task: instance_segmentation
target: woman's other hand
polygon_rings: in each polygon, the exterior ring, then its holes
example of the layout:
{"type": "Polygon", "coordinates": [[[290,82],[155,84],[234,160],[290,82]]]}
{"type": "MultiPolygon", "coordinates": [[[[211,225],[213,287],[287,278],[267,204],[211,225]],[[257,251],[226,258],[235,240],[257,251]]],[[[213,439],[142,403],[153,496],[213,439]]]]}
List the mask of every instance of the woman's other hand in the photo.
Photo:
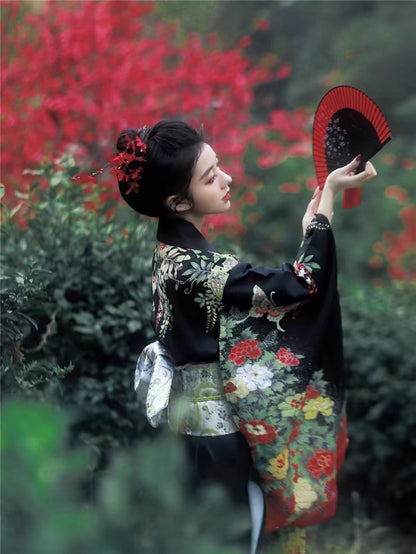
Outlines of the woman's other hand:
{"type": "Polygon", "coordinates": [[[311,200],[308,205],[302,220],[303,235],[305,235],[306,229],[311,222],[318,210],[322,194],[323,191],[318,187],[317,187],[314,192],[311,200]]]}

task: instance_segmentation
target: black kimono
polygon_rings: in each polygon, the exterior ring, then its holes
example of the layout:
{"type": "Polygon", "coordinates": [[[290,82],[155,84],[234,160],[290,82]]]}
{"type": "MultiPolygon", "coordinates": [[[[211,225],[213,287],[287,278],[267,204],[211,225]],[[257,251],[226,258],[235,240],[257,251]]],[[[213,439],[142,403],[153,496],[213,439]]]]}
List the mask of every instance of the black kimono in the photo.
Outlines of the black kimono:
{"type": "Polygon", "coordinates": [[[215,250],[191,223],[175,217],[160,220],[153,266],[154,322],[157,337],[170,354],[176,370],[172,381],[180,375],[185,386],[178,384],[188,401],[186,409],[171,417],[180,433],[195,435],[222,435],[240,430],[248,443],[266,500],[266,532],[289,527],[305,527],[333,516],[337,497],[336,474],[342,462],[347,440],[344,421],[344,379],[341,322],[337,285],[335,244],[330,226],[325,216],[318,214],[308,228],[293,265],[285,264],[279,269],[250,265],[215,250]],[[186,393],[187,381],[191,384],[194,378],[198,382],[191,395],[186,393]],[[221,385],[215,382],[215,370],[220,375],[221,385]]]}

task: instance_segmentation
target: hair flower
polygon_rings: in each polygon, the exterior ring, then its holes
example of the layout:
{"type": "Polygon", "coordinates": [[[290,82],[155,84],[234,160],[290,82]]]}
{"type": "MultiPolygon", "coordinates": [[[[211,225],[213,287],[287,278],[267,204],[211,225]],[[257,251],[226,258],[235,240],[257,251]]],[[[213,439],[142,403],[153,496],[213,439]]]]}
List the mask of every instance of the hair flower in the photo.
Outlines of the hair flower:
{"type": "Polygon", "coordinates": [[[130,185],[125,194],[128,194],[132,192],[138,193],[139,189],[138,181],[140,180],[143,172],[143,167],[140,165],[146,160],[141,154],[145,153],[147,149],[147,145],[141,141],[140,137],[136,135],[134,141],[131,137],[126,136],[127,145],[125,151],[118,154],[111,160],[110,165],[113,169],[109,172],[115,175],[120,183],[125,182],[130,185]]]}
{"type": "Polygon", "coordinates": [[[148,146],[144,143],[142,141],[138,135],[136,135],[134,140],[130,138],[132,137],[126,136],[126,139],[128,144],[127,148],[130,147],[134,148],[134,145],[138,148],[140,152],[146,152],[148,146]]]}
{"type": "MultiPolygon", "coordinates": [[[[125,194],[135,193],[139,193],[139,184],[138,182],[141,178],[143,171],[142,163],[146,161],[142,154],[146,153],[147,147],[137,134],[133,140],[129,135],[125,135],[127,145],[124,151],[114,156],[108,164],[112,168],[109,173],[116,176],[119,183],[125,182],[129,187],[125,194]]],[[[104,167],[99,170],[90,174],[80,173],[73,176],[71,181],[81,184],[87,184],[92,182],[98,185],[98,181],[94,176],[104,172],[104,167]]]]}

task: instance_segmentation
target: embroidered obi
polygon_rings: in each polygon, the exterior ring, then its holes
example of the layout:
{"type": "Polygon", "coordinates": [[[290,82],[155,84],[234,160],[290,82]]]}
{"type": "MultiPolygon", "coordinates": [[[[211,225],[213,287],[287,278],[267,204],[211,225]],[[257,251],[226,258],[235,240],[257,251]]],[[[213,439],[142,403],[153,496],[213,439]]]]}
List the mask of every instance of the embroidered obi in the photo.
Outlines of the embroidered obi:
{"type": "Polygon", "coordinates": [[[175,367],[168,352],[160,342],[157,341],[148,345],[142,352],[138,360],[135,373],[135,389],[137,397],[150,424],[155,428],[164,420],[167,408],[169,425],[172,430],[177,433],[199,436],[212,436],[229,434],[238,431],[233,419],[230,405],[225,398],[218,362],[195,364],[187,364],[175,367]]]}
{"type": "Polygon", "coordinates": [[[182,434],[200,436],[209,436],[224,435],[238,431],[232,415],[232,409],[225,397],[218,361],[209,363],[189,364],[175,367],[170,401],[168,408],[169,425],[172,431],[182,434]]]}

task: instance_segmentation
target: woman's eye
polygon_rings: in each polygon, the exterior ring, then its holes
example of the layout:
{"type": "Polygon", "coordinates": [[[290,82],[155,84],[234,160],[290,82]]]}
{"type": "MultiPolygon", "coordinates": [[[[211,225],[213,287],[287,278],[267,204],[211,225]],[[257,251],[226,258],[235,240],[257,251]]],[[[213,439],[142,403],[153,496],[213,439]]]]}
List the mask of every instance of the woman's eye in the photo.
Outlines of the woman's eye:
{"type": "Polygon", "coordinates": [[[216,175],[214,174],[207,182],[207,184],[211,184],[215,181],[216,175]]]}

